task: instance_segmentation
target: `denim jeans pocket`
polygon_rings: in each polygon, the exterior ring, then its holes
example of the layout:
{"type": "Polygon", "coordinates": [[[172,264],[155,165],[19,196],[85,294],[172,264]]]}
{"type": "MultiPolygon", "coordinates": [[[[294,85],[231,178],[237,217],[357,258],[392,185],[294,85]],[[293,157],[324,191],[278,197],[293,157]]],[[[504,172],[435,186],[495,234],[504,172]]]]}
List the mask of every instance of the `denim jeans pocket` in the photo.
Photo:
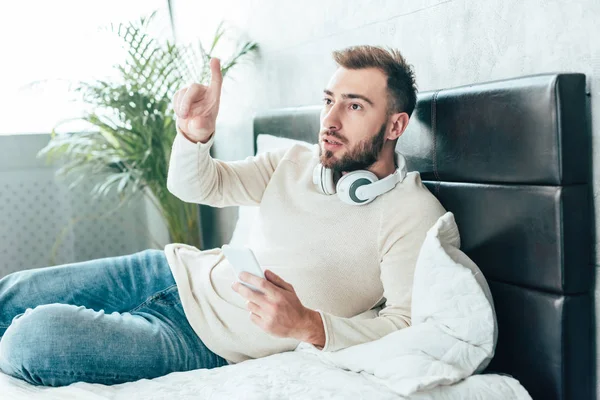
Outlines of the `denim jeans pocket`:
{"type": "Polygon", "coordinates": [[[154,295],[149,299],[148,303],[154,302],[166,305],[173,305],[180,304],[181,301],[179,295],[177,285],[173,285],[159,292],[154,295]]]}
{"type": "Polygon", "coordinates": [[[169,306],[176,305],[180,305],[181,303],[178,292],[177,286],[175,284],[155,293],[151,296],[145,301],[129,311],[130,312],[134,312],[141,309],[149,306],[153,304],[167,305],[169,306]]]}

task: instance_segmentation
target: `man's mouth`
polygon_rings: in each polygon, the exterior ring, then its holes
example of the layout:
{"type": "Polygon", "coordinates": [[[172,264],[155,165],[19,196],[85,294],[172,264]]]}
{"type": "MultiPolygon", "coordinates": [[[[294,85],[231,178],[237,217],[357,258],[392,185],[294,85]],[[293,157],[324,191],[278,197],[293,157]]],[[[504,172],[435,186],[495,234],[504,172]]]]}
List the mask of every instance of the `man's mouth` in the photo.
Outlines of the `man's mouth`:
{"type": "Polygon", "coordinates": [[[327,150],[334,151],[341,148],[342,146],[342,144],[333,142],[327,139],[324,139],[324,148],[327,150]]]}
{"type": "Polygon", "coordinates": [[[323,140],[327,143],[329,143],[335,145],[342,145],[342,143],[331,138],[324,138],[323,140]]]}

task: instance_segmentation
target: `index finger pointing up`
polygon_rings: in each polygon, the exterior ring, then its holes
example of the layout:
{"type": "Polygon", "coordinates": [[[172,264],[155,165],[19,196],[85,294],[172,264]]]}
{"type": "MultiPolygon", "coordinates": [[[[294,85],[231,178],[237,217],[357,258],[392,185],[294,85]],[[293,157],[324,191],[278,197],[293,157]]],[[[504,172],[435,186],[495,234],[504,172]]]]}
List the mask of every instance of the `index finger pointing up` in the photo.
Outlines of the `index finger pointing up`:
{"type": "Polygon", "coordinates": [[[220,94],[222,83],[222,74],[220,64],[220,58],[211,58],[210,62],[211,76],[211,82],[210,87],[216,89],[217,93],[220,94]]]}

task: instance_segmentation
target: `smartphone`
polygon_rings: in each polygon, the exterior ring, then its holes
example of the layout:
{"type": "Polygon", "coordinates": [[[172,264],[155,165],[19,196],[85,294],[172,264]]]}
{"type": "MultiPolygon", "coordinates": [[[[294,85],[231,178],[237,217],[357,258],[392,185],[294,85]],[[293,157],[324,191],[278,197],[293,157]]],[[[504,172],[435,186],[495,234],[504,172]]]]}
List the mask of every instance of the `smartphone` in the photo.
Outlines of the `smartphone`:
{"type": "Polygon", "coordinates": [[[239,279],[239,274],[244,271],[259,277],[265,279],[264,273],[253,252],[250,248],[246,246],[241,247],[231,246],[226,244],[222,246],[222,250],[235,272],[237,280],[242,284],[255,291],[262,293],[262,291],[253,285],[239,279]]]}

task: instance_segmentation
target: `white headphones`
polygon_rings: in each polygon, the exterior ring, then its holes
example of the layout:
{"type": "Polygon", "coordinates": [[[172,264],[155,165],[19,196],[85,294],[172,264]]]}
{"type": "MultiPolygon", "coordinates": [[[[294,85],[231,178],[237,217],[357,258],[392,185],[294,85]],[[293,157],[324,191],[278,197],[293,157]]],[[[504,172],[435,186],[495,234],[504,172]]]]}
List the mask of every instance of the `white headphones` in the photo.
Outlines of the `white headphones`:
{"type": "Polygon", "coordinates": [[[313,171],[313,182],[317,187],[318,191],[323,194],[330,195],[337,193],[338,197],[344,202],[351,205],[364,205],[373,201],[376,197],[393,189],[397,183],[402,182],[406,176],[407,172],[406,161],[402,154],[395,152],[396,159],[398,167],[394,173],[380,180],[375,174],[367,170],[359,170],[350,172],[342,176],[334,186],[333,171],[319,163],[315,167],[313,171]]]}

